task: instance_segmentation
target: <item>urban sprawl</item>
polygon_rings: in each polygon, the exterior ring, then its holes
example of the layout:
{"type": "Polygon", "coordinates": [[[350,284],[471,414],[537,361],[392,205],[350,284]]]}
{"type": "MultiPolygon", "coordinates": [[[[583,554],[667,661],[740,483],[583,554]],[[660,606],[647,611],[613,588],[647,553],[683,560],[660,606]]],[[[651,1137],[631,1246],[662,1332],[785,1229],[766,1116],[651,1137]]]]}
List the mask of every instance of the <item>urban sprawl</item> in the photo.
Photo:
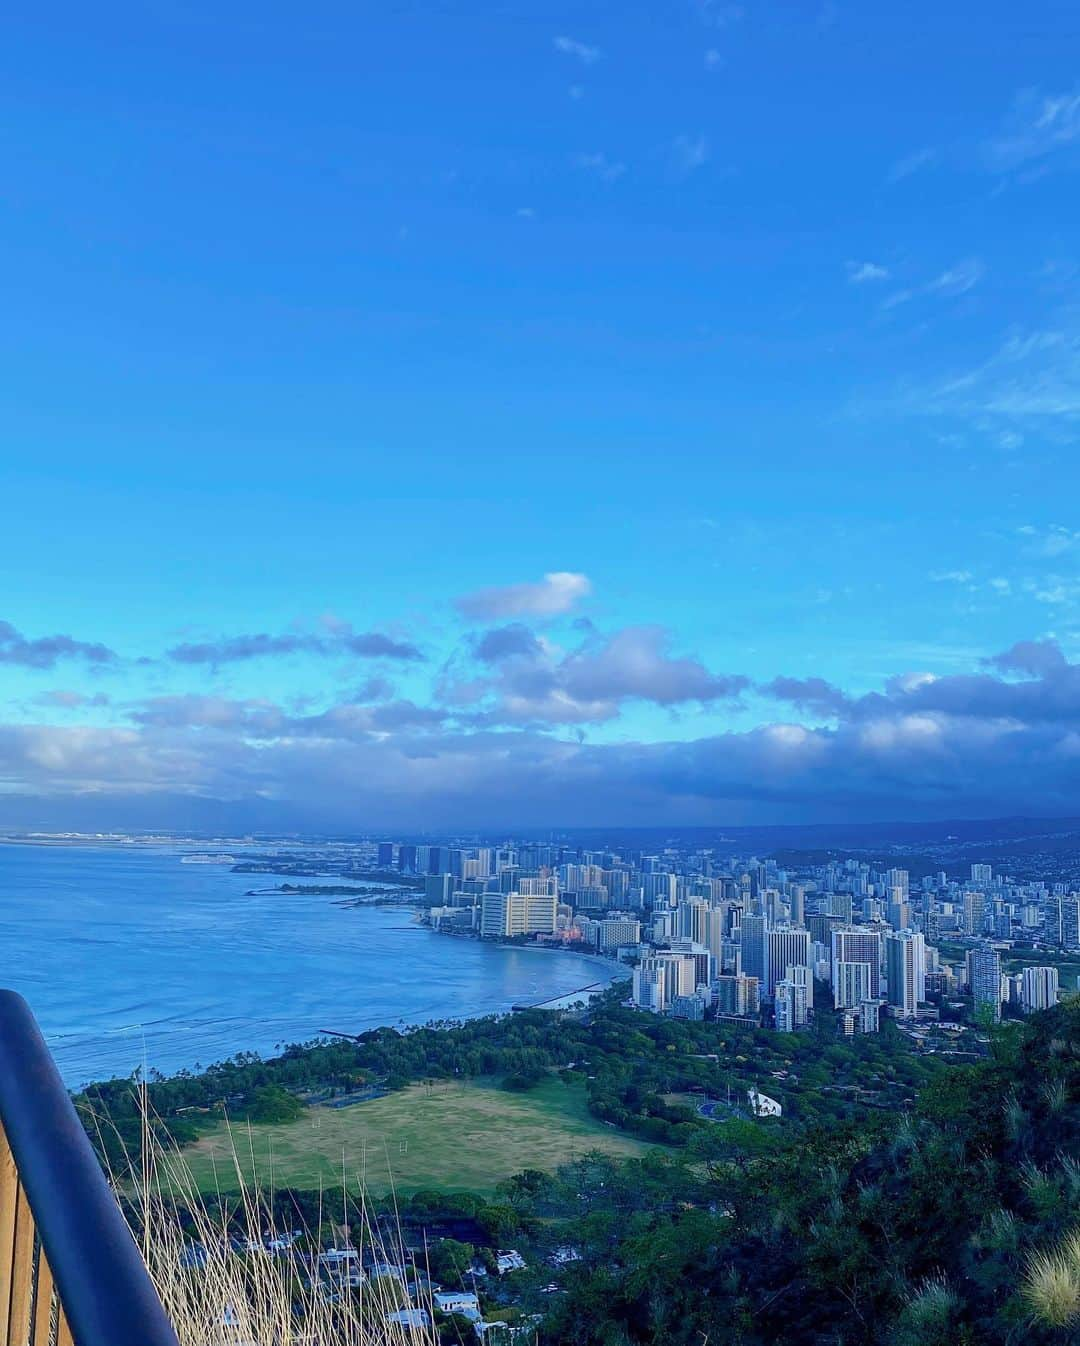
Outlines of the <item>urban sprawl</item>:
{"type": "Polygon", "coordinates": [[[462,847],[385,842],[374,847],[373,863],[423,880],[428,922],[437,932],[495,940],[527,942],[603,955],[625,964],[632,979],[632,1003],[643,1010],[690,1019],[736,1019],[792,1033],[810,1022],[817,1001],[838,1013],[838,1030],[846,1035],[879,1031],[882,1014],[917,1032],[920,1021],[955,1027],[968,1020],[984,1026],[1007,1013],[1028,1013],[1057,1003],[1061,956],[1080,951],[1080,895],[1064,883],[1022,882],[975,862],[965,878],[949,878],[943,870],[912,881],[909,871],[850,858],[786,868],[768,859],[724,857],[711,850],[650,855],[624,849],[590,850],[544,844],[462,847]],[[1003,967],[1018,960],[1026,964],[1010,974],[1003,967]]]}

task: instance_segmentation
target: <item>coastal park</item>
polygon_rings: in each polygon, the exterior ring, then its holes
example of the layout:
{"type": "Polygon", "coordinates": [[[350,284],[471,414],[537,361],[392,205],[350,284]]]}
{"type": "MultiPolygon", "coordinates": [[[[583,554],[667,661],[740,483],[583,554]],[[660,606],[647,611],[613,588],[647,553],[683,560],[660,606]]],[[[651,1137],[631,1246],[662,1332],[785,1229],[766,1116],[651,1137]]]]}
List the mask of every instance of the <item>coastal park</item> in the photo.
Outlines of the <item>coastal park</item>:
{"type": "Polygon", "coordinates": [[[205,1193],[238,1191],[242,1184],[307,1189],[340,1187],[344,1174],[351,1189],[360,1181],[372,1196],[394,1191],[404,1195],[426,1188],[491,1193],[500,1181],[528,1167],[551,1171],[593,1150],[617,1157],[636,1157],[653,1147],[589,1115],[583,1081],[566,1083],[554,1074],[527,1092],[509,1092],[493,1081],[440,1081],[414,1084],[404,1089],[345,1107],[310,1106],[297,1120],[282,1124],[221,1123],[184,1150],[184,1158],[198,1187],[205,1193]]]}

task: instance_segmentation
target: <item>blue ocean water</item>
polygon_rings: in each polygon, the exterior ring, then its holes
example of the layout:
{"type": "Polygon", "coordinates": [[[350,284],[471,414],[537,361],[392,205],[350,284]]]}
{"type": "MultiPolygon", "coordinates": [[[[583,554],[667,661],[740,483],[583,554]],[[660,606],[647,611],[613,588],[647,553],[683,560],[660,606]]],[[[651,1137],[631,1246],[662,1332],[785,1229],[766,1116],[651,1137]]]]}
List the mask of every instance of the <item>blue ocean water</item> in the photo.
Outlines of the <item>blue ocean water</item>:
{"type": "Polygon", "coordinates": [[[246,1049],[270,1055],[279,1044],[311,1039],[323,1029],[358,1032],[377,1025],[398,1025],[506,1011],[514,1003],[541,1001],[611,977],[612,964],[570,953],[505,948],[433,933],[415,924],[411,909],[341,907],[330,897],[278,894],[245,897],[247,890],[285,882],[276,875],[234,874],[225,866],[181,863],[181,851],[165,848],[0,844],[0,983],[28,998],[69,1087],[147,1066],[167,1073],[216,1061],[246,1049]]]}

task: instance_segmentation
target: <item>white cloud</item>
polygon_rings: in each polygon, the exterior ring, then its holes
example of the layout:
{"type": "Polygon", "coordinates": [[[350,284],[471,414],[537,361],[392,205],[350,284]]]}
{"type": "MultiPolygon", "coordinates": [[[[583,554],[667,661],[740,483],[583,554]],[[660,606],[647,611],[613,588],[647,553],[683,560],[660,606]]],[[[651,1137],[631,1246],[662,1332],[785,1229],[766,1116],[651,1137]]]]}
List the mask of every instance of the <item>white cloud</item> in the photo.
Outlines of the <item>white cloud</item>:
{"type": "Polygon", "coordinates": [[[602,58],[603,53],[600,48],[567,36],[557,36],[553,41],[554,47],[560,52],[573,57],[585,65],[592,65],[602,58]]]}
{"type": "Polygon", "coordinates": [[[1053,524],[1041,529],[1027,524],[1017,531],[1031,539],[1025,550],[1044,557],[1057,557],[1075,550],[1080,546],[1080,533],[1058,524],[1053,524]]]}
{"type": "Polygon", "coordinates": [[[980,281],[985,273],[985,267],[979,258],[967,258],[958,262],[943,272],[926,287],[928,292],[943,294],[947,296],[958,296],[968,292],[980,281]]]}
{"type": "Polygon", "coordinates": [[[912,409],[939,415],[954,415],[977,419],[983,431],[994,428],[992,421],[1006,421],[1006,430],[1016,430],[1018,422],[1034,420],[1044,424],[1071,422],[1080,417],[1080,330],[1054,330],[1011,333],[982,364],[958,372],[911,398],[912,409]]]}
{"type": "Polygon", "coordinates": [[[889,278],[890,273],[888,269],[880,265],[866,261],[862,262],[848,261],[847,266],[849,282],[853,284],[863,284],[869,282],[883,281],[889,278]]]}
{"type": "Polygon", "coordinates": [[[539,581],[485,589],[458,599],[456,605],[462,614],[472,620],[495,620],[518,616],[552,617],[566,613],[591,592],[591,583],[585,574],[572,572],[549,572],[539,581]]]}
{"type": "Polygon", "coordinates": [[[974,579],[972,572],[963,569],[930,572],[929,577],[933,582],[944,583],[969,584],[974,579]]]}
{"type": "Polygon", "coordinates": [[[994,171],[1009,171],[1036,159],[1042,159],[1058,151],[1080,144],[1080,89],[1061,94],[1046,94],[1030,88],[1017,95],[1004,132],[985,146],[986,160],[994,171]]]}

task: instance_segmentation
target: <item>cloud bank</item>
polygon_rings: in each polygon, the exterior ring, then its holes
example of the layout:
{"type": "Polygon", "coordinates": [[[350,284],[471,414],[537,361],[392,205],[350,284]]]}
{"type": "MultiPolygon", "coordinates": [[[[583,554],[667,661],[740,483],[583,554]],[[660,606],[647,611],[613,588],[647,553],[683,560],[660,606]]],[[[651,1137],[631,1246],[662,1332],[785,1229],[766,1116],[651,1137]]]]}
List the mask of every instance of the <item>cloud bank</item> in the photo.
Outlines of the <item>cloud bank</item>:
{"type": "MultiPolygon", "coordinates": [[[[259,816],[265,807],[330,828],[674,824],[1050,814],[1074,813],[1080,788],[1080,668],[1051,640],[1028,640],[989,655],[971,672],[938,677],[902,669],[872,692],[855,695],[820,678],[780,676],[758,683],[673,650],[670,633],[648,625],[603,632],[577,622],[577,640],[565,648],[520,620],[471,633],[455,667],[440,672],[430,699],[402,696],[380,679],[310,710],[266,699],[190,693],[102,705],[108,724],[8,723],[0,726],[0,784],[7,795],[59,802],[145,799],[219,801],[232,819],[259,816]],[[711,731],[687,737],[684,722],[659,741],[587,737],[588,726],[615,721],[630,703],[709,711],[711,731]],[[763,721],[747,729],[720,728],[732,707],[761,707],[763,721]]],[[[476,610],[521,612],[523,603],[544,620],[552,602],[573,603],[583,589],[548,583],[487,591],[476,610]]],[[[66,694],[51,703],[59,709],[77,704],[66,694]]]]}

